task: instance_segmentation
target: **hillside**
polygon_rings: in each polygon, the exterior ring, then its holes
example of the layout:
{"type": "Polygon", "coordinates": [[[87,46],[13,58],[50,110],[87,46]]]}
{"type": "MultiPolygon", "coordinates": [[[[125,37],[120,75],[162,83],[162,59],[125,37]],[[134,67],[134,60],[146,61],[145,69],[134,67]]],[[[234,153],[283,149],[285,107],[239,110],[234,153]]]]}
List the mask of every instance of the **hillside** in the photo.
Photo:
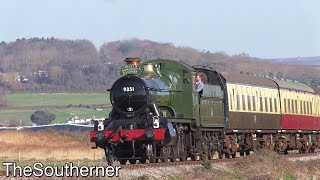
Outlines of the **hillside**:
{"type": "Polygon", "coordinates": [[[304,65],[296,65],[276,64],[264,60],[251,57],[246,54],[242,54],[230,56],[223,52],[213,52],[196,50],[190,47],[177,47],[170,43],[160,43],[147,40],[138,40],[136,39],[110,42],[102,45],[98,51],[91,42],[86,40],[63,40],[52,38],[47,39],[41,38],[24,39],[24,38],[9,43],[1,41],[0,46],[0,90],[13,91],[104,91],[109,88],[114,80],[118,77],[118,69],[124,64],[123,61],[126,57],[139,57],[143,60],[154,59],[170,59],[183,61],[192,65],[197,64],[214,66],[218,71],[229,72],[248,72],[252,74],[259,74],[299,80],[305,83],[315,85],[320,85],[320,71],[319,67],[304,65]]]}
{"type": "Polygon", "coordinates": [[[320,66],[320,56],[315,56],[317,57],[303,57],[287,58],[281,58],[266,60],[274,64],[281,64],[298,65],[307,65],[316,66],[320,66]]]}

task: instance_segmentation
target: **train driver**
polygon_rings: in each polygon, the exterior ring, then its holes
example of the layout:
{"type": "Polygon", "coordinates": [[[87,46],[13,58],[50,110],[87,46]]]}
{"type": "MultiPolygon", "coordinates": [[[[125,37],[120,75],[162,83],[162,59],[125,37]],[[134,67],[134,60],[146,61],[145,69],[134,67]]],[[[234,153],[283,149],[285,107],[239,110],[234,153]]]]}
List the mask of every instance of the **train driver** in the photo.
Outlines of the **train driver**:
{"type": "Polygon", "coordinates": [[[195,88],[196,92],[198,92],[200,96],[201,97],[203,93],[204,84],[201,79],[201,75],[200,74],[196,74],[195,77],[195,88]]]}

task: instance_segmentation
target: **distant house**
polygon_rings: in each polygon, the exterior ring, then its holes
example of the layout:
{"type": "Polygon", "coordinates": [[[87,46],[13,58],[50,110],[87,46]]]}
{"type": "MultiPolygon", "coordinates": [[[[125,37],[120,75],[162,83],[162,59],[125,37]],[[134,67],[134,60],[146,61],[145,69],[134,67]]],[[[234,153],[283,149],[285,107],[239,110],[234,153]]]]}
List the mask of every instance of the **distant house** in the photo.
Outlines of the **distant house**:
{"type": "Polygon", "coordinates": [[[19,76],[21,75],[18,76],[15,78],[14,79],[20,82],[28,82],[28,79],[23,76],[19,76]]]}
{"type": "Polygon", "coordinates": [[[33,72],[33,76],[36,77],[48,77],[48,71],[36,71],[38,72],[33,72]]]}
{"type": "Polygon", "coordinates": [[[96,108],[96,111],[103,111],[103,109],[101,108],[96,108]]]}
{"type": "Polygon", "coordinates": [[[88,118],[80,118],[76,116],[73,117],[68,120],[67,121],[68,124],[79,124],[88,125],[92,123],[92,120],[104,120],[104,118],[99,118],[101,119],[97,118],[90,119],[88,118]]]}

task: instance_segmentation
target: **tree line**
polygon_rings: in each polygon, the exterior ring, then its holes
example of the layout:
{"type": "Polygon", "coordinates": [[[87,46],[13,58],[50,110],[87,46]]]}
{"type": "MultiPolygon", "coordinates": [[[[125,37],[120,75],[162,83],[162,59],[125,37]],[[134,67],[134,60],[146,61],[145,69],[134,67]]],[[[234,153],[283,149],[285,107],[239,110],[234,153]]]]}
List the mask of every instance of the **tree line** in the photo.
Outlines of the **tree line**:
{"type": "Polygon", "coordinates": [[[89,40],[61,40],[53,38],[42,38],[18,39],[14,42],[5,42],[3,40],[0,44],[0,90],[5,91],[103,91],[109,88],[115,79],[119,77],[118,71],[120,67],[124,65],[123,60],[128,57],[139,57],[143,60],[156,59],[170,59],[182,61],[192,65],[197,64],[212,66],[218,71],[229,72],[245,72],[256,73],[266,75],[273,74],[277,75],[281,72],[281,77],[301,80],[303,82],[313,85],[320,85],[320,75],[319,70],[314,67],[308,66],[276,65],[251,57],[247,54],[228,55],[223,52],[212,52],[205,50],[199,50],[188,47],[176,47],[170,43],[160,43],[147,40],[140,40],[136,39],[110,42],[102,45],[98,50],[89,40]]]}

